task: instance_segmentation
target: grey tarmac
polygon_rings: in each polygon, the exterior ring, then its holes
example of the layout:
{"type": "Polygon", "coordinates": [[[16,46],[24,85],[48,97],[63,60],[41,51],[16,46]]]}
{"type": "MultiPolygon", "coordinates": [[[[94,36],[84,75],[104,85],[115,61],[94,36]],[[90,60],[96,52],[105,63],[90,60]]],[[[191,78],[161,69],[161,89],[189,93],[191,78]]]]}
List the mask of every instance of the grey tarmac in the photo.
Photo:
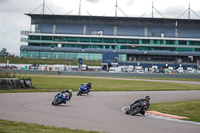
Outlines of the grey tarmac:
{"type": "Polygon", "coordinates": [[[31,123],[35,123],[44,125],[60,127],[65,127],[73,129],[82,129],[92,131],[96,131],[116,133],[172,133],[199,133],[200,129],[200,126],[195,124],[185,123],[175,121],[171,121],[144,116],[130,116],[125,114],[121,109],[121,108],[130,104],[136,100],[144,97],[147,95],[151,96],[151,103],[161,103],[165,102],[182,101],[200,99],[200,93],[199,89],[194,91],[120,91],[112,92],[114,91],[102,92],[91,92],[90,95],[80,96],[76,96],[77,92],[73,92],[72,100],[68,102],[59,106],[52,106],[51,103],[54,97],[58,93],[54,92],[30,93],[10,93],[0,94],[0,119],[31,123]]]}

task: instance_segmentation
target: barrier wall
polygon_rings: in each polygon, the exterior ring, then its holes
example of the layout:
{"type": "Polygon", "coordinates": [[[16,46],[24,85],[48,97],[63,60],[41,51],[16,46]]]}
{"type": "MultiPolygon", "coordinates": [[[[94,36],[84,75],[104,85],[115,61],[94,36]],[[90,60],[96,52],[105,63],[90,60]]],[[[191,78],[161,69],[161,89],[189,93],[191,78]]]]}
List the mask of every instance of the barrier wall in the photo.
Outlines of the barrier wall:
{"type": "Polygon", "coordinates": [[[0,78],[0,89],[21,89],[28,88],[32,87],[32,80],[30,79],[25,79],[11,78],[0,78]]]}

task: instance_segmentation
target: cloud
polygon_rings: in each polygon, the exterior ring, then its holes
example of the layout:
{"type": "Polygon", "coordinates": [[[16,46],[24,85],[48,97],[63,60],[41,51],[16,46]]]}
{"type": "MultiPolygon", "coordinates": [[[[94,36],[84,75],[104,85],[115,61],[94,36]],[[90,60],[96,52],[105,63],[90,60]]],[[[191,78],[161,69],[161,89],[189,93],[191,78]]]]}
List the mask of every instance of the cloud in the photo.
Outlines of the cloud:
{"type": "Polygon", "coordinates": [[[0,0],[0,3],[6,3],[7,1],[7,3],[11,1],[9,0],[0,0]]]}
{"type": "Polygon", "coordinates": [[[8,52],[12,54],[19,55],[20,49],[19,51],[20,45],[28,45],[25,43],[20,42],[20,36],[21,38],[20,31],[23,30],[29,30],[30,21],[29,17],[25,17],[25,15],[21,14],[14,14],[6,13],[2,14],[1,12],[0,16],[6,19],[2,19],[0,22],[0,35],[2,39],[0,39],[0,50],[4,47],[6,48],[8,52]]]}
{"type": "Polygon", "coordinates": [[[135,1],[136,0],[129,0],[126,2],[126,6],[133,6],[133,5],[135,1]]]}
{"type": "Polygon", "coordinates": [[[32,4],[28,4],[30,3],[26,0],[19,0],[21,1],[17,0],[9,0],[6,2],[4,2],[0,4],[0,12],[3,13],[3,12],[10,13],[18,13],[28,11],[32,8],[36,7],[36,5],[37,5],[39,1],[38,0],[34,0],[36,1],[32,4]],[[22,4],[23,6],[25,3],[25,7],[24,5],[23,8],[22,9],[22,4]]]}
{"type": "Polygon", "coordinates": [[[103,0],[85,0],[92,3],[98,3],[103,0]]]}

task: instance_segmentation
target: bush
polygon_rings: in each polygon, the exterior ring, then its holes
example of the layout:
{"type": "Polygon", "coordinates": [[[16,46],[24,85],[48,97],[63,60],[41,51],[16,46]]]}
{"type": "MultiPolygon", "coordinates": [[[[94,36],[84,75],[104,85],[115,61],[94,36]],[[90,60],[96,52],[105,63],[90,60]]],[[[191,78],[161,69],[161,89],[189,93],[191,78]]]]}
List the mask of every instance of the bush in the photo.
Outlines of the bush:
{"type": "Polygon", "coordinates": [[[10,70],[0,70],[0,78],[17,78],[17,76],[15,72],[11,72],[10,70]]]}

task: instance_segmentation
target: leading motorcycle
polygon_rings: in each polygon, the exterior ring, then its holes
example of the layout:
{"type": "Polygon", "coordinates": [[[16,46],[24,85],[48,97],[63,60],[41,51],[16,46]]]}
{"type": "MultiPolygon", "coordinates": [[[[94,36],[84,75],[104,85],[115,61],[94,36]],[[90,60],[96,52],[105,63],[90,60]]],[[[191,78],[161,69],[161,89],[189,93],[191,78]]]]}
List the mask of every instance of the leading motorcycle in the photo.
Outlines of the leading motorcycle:
{"type": "Polygon", "coordinates": [[[138,102],[128,106],[124,109],[126,114],[135,115],[139,113],[140,113],[144,115],[146,113],[144,112],[148,110],[149,103],[146,101],[141,101],[139,102],[138,102]]]}

